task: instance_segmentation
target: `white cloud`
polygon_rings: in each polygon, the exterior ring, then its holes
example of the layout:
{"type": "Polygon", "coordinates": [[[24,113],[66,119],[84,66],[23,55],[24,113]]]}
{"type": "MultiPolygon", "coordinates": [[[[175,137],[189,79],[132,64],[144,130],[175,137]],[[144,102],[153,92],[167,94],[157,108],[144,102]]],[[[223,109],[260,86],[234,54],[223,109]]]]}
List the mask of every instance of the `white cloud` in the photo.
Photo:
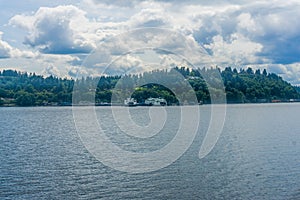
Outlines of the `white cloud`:
{"type": "Polygon", "coordinates": [[[25,39],[24,43],[29,45],[33,47],[37,47],[41,52],[48,53],[57,53],[64,54],[73,53],[88,52],[92,50],[94,46],[93,38],[89,38],[90,34],[89,20],[85,16],[85,12],[74,6],[71,5],[67,6],[60,6],[52,8],[42,7],[32,16],[20,15],[16,15],[10,20],[10,24],[24,28],[28,29],[28,34],[25,39]]]}
{"type": "Polygon", "coordinates": [[[67,76],[69,77],[76,78],[83,77],[81,76],[85,77],[91,74],[95,74],[93,73],[88,73],[87,69],[81,68],[83,67],[75,66],[71,66],[67,67],[67,76]]]}
{"type": "Polygon", "coordinates": [[[41,69],[40,70],[44,75],[48,74],[49,75],[53,75],[63,77],[70,77],[68,73],[69,72],[69,68],[73,68],[73,63],[80,60],[80,58],[76,56],[72,55],[65,55],[47,54],[43,54],[39,53],[35,58],[29,60],[36,62],[35,63],[36,67],[41,69]]]}
{"type": "Polygon", "coordinates": [[[160,64],[161,66],[168,69],[170,68],[179,67],[183,67],[194,68],[194,66],[192,66],[183,59],[175,55],[171,54],[169,55],[161,55],[160,58],[161,59],[160,64]]]}
{"type": "Polygon", "coordinates": [[[256,2],[243,6],[240,12],[244,12],[245,14],[239,15],[244,17],[244,28],[243,30],[241,20],[237,30],[240,31],[246,36],[252,40],[262,44],[264,48],[263,49],[261,55],[275,63],[290,64],[290,63],[299,62],[300,54],[300,39],[296,39],[300,37],[300,21],[298,20],[300,16],[300,1],[280,1],[275,0],[271,1],[256,2]],[[248,19],[246,19],[247,15],[248,13],[248,19]]]}
{"type": "Polygon", "coordinates": [[[26,54],[19,50],[22,53],[17,57],[12,57],[9,59],[0,59],[0,68],[4,68],[9,67],[18,70],[22,71],[35,72],[39,74],[46,75],[53,75],[61,77],[70,77],[68,73],[69,68],[76,67],[73,63],[79,62],[80,58],[76,56],[72,55],[68,55],[46,54],[42,54],[38,52],[34,53],[29,53],[33,55],[31,56],[25,57],[26,54]]]}
{"type": "Polygon", "coordinates": [[[261,27],[257,25],[255,21],[250,13],[243,13],[237,16],[237,27],[238,31],[239,31],[243,32],[245,29],[245,32],[252,33],[254,33],[258,35],[262,35],[263,33],[263,31],[261,27]]]}
{"type": "MultiPolygon", "coordinates": [[[[85,53],[100,46],[102,54],[97,63],[104,66],[116,57],[133,50],[138,46],[153,47],[163,50],[169,50],[188,59],[193,63],[200,63],[210,62],[208,58],[199,58],[205,54],[200,45],[204,46],[212,55],[216,63],[221,63],[225,65],[248,65],[271,64],[279,66],[289,80],[296,79],[296,75],[289,73],[300,73],[295,69],[300,66],[294,63],[300,63],[300,11],[300,4],[298,0],[282,1],[278,0],[244,1],[231,0],[223,1],[219,0],[207,1],[187,0],[189,1],[149,0],[117,1],[83,0],[77,5],[58,6],[50,8],[42,7],[31,14],[24,14],[16,15],[10,20],[10,24],[27,31],[24,43],[40,51],[39,55],[40,59],[37,58],[36,52],[25,51],[14,48],[4,41],[0,39],[0,55],[4,57],[21,56],[36,57],[39,63],[46,62],[46,66],[56,66],[58,70],[64,70],[63,75],[74,65],[79,65],[78,59],[73,56],[69,58],[62,55],[43,57],[44,53],[51,54],[62,54],[85,53]],[[169,34],[152,34],[150,29],[148,34],[133,35],[125,40],[122,34],[112,41],[111,37],[133,29],[147,27],[169,28],[183,35],[169,34]]],[[[93,66],[96,62],[87,63],[84,73],[93,72],[93,66]]],[[[165,63],[179,63],[169,59],[166,55],[162,55],[165,63]]],[[[272,70],[279,69],[273,66],[272,70]]],[[[128,62],[134,66],[134,62],[128,62]]]]}
{"type": "Polygon", "coordinates": [[[52,65],[50,65],[46,67],[45,68],[42,73],[43,75],[48,76],[52,75],[53,76],[57,77],[61,77],[60,70],[59,72],[58,68],[52,65]]]}
{"type": "Polygon", "coordinates": [[[144,71],[147,66],[145,65],[141,59],[132,54],[127,54],[118,57],[111,63],[105,71],[105,74],[127,74],[140,73],[144,71]]]}
{"type": "Polygon", "coordinates": [[[11,52],[13,49],[8,43],[2,40],[2,34],[4,33],[0,32],[0,58],[7,58],[11,57],[11,52]]]}
{"type": "Polygon", "coordinates": [[[258,43],[251,41],[247,38],[242,35],[238,34],[232,34],[229,40],[228,41],[224,41],[223,37],[219,35],[214,37],[213,36],[213,41],[209,45],[205,45],[206,48],[212,51],[213,57],[216,62],[228,64],[229,63],[236,65],[242,65],[246,63],[255,63],[259,61],[259,58],[255,55],[260,52],[261,52],[262,48],[262,45],[258,43]]]}
{"type": "Polygon", "coordinates": [[[278,64],[268,65],[267,70],[268,68],[268,71],[278,74],[283,77],[283,79],[289,82],[294,85],[300,85],[300,63],[295,63],[286,65],[278,64]]]}
{"type": "Polygon", "coordinates": [[[119,7],[131,7],[136,3],[139,1],[135,0],[117,0],[113,1],[109,0],[92,0],[92,2],[94,2],[96,4],[100,4],[113,5],[117,5],[119,7]]]}
{"type": "Polygon", "coordinates": [[[168,16],[165,10],[161,8],[160,9],[156,9],[146,8],[147,9],[142,9],[141,11],[134,15],[130,18],[130,22],[132,27],[138,27],[142,28],[147,27],[169,27],[171,22],[170,16],[168,16]]]}
{"type": "Polygon", "coordinates": [[[7,42],[2,40],[3,31],[2,33],[0,30],[0,59],[3,58],[17,58],[21,57],[30,58],[34,57],[36,54],[36,53],[29,51],[22,51],[18,49],[13,47],[8,43],[7,42]]]}

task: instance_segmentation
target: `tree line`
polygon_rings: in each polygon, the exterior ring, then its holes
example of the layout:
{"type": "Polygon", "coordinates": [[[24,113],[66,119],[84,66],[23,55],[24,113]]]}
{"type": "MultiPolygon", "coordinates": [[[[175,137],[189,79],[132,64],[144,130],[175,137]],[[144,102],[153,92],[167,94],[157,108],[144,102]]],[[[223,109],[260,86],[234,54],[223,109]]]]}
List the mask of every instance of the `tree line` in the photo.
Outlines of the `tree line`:
{"type": "Polygon", "coordinates": [[[77,104],[83,101],[89,100],[98,104],[102,104],[116,102],[121,102],[126,98],[130,96],[136,99],[141,103],[146,99],[150,97],[160,97],[166,99],[168,104],[179,104],[182,100],[193,101],[188,103],[195,104],[199,102],[207,103],[211,103],[211,90],[216,95],[226,92],[226,98],[228,103],[260,103],[276,101],[287,101],[291,99],[300,99],[299,87],[293,86],[274,73],[269,73],[265,70],[254,70],[250,68],[237,70],[236,68],[227,67],[223,70],[216,68],[204,68],[192,69],[184,67],[176,67],[169,70],[156,70],[139,74],[129,74],[121,76],[115,76],[87,77],[74,80],[74,79],[61,78],[52,76],[45,77],[34,73],[21,72],[14,70],[4,70],[0,72],[0,105],[35,106],[60,105],[70,105],[73,103],[77,104]],[[191,100],[193,95],[197,97],[194,101],[191,100]],[[77,98],[72,100],[75,93],[77,98]]]}

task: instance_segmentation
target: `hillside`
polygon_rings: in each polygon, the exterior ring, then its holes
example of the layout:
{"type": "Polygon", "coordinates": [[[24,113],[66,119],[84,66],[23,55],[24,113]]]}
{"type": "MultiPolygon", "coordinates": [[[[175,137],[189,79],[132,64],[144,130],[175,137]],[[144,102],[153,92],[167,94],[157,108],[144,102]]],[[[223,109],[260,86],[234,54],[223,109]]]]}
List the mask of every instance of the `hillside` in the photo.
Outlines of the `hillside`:
{"type": "MultiPolygon", "coordinates": [[[[23,73],[11,70],[3,70],[0,74],[0,105],[13,106],[27,106],[68,105],[72,105],[72,92],[80,92],[83,99],[95,99],[95,103],[111,103],[112,92],[119,93],[123,93],[122,99],[131,94],[141,103],[148,97],[161,97],[166,99],[169,105],[179,103],[174,93],[179,94],[180,86],[181,82],[187,81],[192,87],[196,94],[198,102],[210,103],[209,88],[217,90],[213,84],[220,84],[217,79],[213,79],[217,73],[221,74],[225,88],[228,103],[259,103],[283,101],[288,101],[291,99],[300,99],[299,88],[294,87],[279,76],[273,73],[269,73],[265,70],[261,71],[259,70],[253,71],[250,67],[246,70],[238,70],[227,67],[222,71],[219,69],[196,69],[180,68],[176,67],[169,71],[163,70],[158,70],[137,75],[114,76],[94,78],[86,78],[75,81],[70,79],[64,79],[51,76],[45,77],[34,74],[23,73]],[[154,84],[160,77],[171,86],[167,88],[159,84],[154,84]],[[211,78],[209,86],[203,79],[203,75],[211,78]],[[178,80],[178,72],[182,75],[183,79],[178,80]],[[145,83],[153,82],[153,84],[142,84],[145,83]],[[74,84],[76,84],[75,90],[73,91],[74,84]],[[134,91],[130,90],[134,87],[134,91]]],[[[188,95],[190,91],[181,91],[180,95],[188,95]]],[[[76,99],[75,103],[79,103],[80,99],[76,99]]]]}

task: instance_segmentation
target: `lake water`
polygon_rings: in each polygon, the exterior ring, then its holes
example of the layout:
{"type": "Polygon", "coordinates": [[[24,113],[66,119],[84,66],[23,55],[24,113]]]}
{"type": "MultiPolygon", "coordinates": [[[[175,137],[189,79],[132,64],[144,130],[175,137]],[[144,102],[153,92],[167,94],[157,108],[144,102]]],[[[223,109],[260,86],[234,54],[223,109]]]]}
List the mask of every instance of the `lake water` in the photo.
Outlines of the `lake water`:
{"type": "MultiPolygon", "coordinates": [[[[170,165],[154,172],[134,174],[118,171],[104,165],[93,156],[84,146],[77,134],[71,107],[0,108],[0,199],[300,199],[300,104],[262,104],[228,105],[223,131],[213,150],[203,159],[198,158],[199,150],[209,124],[210,112],[210,105],[199,106],[201,117],[199,130],[191,146],[180,158],[170,165]]],[[[133,138],[123,133],[114,122],[108,107],[97,107],[96,112],[105,132],[112,141],[127,151],[140,152],[150,152],[161,148],[172,140],[178,130],[180,107],[169,107],[163,108],[168,118],[161,133],[147,139],[133,138]]],[[[149,108],[138,107],[130,109],[131,117],[137,124],[146,125],[149,121],[149,108]]],[[[81,107],[83,116],[87,108],[81,107]]]]}

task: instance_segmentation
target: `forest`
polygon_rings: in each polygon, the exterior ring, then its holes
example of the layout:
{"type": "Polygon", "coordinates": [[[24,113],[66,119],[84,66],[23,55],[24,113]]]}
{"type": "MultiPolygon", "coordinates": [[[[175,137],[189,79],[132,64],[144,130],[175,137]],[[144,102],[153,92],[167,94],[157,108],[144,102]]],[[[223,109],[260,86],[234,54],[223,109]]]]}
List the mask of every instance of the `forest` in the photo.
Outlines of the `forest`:
{"type": "Polygon", "coordinates": [[[119,76],[88,77],[77,79],[70,79],[51,76],[46,77],[33,73],[21,72],[14,70],[2,70],[0,73],[0,106],[64,106],[78,104],[85,102],[93,102],[97,105],[106,105],[112,103],[120,103],[127,97],[131,96],[141,103],[150,97],[160,97],[167,100],[168,105],[179,105],[186,99],[188,104],[197,104],[200,102],[206,104],[211,103],[211,90],[215,95],[222,94],[222,90],[226,92],[226,97],[227,103],[260,103],[277,102],[298,101],[300,98],[299,87],[293,86],[274,73],[269,73],[265,70],[254,70],[251,68],[237,70],[236,68],[227,67],[223,70],[216,68],[203,68],[193,69],[182,67],[176,67],[169,70],[156,70],[139,74],[130,74],[119,76]],[[197,102],[191,100],[187,97],[195,94],[197,102]]]}

